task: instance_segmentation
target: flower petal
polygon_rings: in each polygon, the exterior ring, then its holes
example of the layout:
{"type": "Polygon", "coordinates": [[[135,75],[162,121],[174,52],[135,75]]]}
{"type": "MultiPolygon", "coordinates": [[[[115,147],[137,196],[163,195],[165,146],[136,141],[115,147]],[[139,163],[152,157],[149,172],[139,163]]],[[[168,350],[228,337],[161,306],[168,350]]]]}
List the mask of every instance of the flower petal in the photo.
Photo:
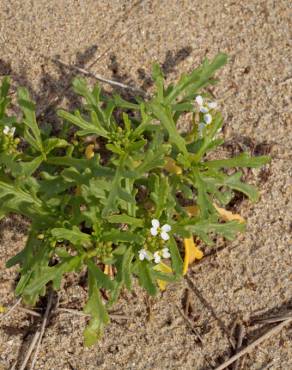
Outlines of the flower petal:
{"type": "Polygon", "coordinates": [[[151,222],[151,223],[153,227],[153,228],[157,228],[161,225],[160,224],[159,220],[155,219],[154,218],[151,222]]]}
{"type": "Polygon", "coordinates": [[[168,248],[163,248],[162,250],[162,254],[163,258],[165,258],[166,259],[171,257],[170,253],[168,248]]]}
{"type": "Polygon", "coordinates": [[[161,238],[166,241],[169,240],[170,237],[169,236],[167,232],[163,231],[161,233],[161,238]]]}
{"type": "Polygon", "coordinates": [[[6,135],[8,135],[10,131],[10,130],[9,126],[5,126],[3,130],[3,133],[6,135]]]}
{"type": "Polygon", "coordinates": [[[157,264],[161,262],[161,255],[160,257],[159,252],[155,252],[154,255],[154,260],[156,264],[157,262],[157,264]]]}
{"type": "Polygon", "coordinates": [[[169,232],[171,230],[171,226],[168,224],[166,224],[162,226],[161,230],[165,232],[169,232]]]}
{"type": "Polygon", "coordinates": [[[139,253],[139,258],[142,262],[145,258],[147,256],[145,255],[145,251],[144,250],[140,250],[139,253]]]}
{"type": "Polygon", "coordinates": [[[203,97],[199,95],[195,98],[196,103],[201,106],[202,104],[203,106],[203,97]]]}
{"type": "Polygon", "coordinates": [[[209,109],[207,107],[203,106],[200,107],[200,112],[203,113],[208,113],[209,111],[209,109]]]}
{"type": "Polygon", "coordinates": [[[156,236],[158,233],[158,228],[154,227],[153,226],[150,230],[150,232],[152,236],[156,236]]]}
{"type": "Polygon", "coordinates": [[[205,124],[210,124],[212,122],[212,118],[211,114],[205,114],[204,117],[204,121],[207,123],[205,124]]]}

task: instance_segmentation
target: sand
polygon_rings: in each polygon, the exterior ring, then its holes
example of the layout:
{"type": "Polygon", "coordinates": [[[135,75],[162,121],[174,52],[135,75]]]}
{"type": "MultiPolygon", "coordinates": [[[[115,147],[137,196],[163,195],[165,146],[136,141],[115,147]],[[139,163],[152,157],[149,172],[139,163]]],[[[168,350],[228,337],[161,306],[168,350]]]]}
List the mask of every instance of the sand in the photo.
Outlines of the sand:
{"type": "MultiPolygon", "coordinates": [[[[176,80],[182,72],[191,71],[205,57],[212,57],[219,51],[225,52],[230,56],[228,65],[218,73],[221,81],[212,91],[222,107],[225,118],[224,134],[228,143],[218,155],[227,154],[244,148],[254,153],[270,152],[273,162],[262,170],[253,170],[246,173],[247,180],[259,186],[261,198],[257,205],[245,200],[237,202],[234,209],[248,220],[247,232],[231,243],[220,241],[209,257],[194,265],[188,275],[197,291],[189,290],[193,320],[204,341],[201,346],[178,312],[177,307],[183,308],[188,282],[184,280],[169,287],[166,292],[150,301],[139,287],[122,295],[116,309],[126,315],[128,319],[114,321],[108,326],[102,340],[90,350],[83,347],[82,334],[86,319],[66,313],[56,313],[52,316],[44,336],[35,369],[66,370],[120,369],[139,370],[145,369],[202,370],[214,368],[232,355],[232,329],[237,321],[243,323],[245,330],[244,346],[262,334],[270,325],[252,325],[252,318],[257,315],[264,317],[291,309],[292,288],[291,283],[291,197],[292,193],[291,174],[291,5],[289,1],[202,1],[180,0],[143,1],[1,0],[0,5],[0,75],[11,74],[15,86],[26,85],[38,103],[40,112],[46,112],[41,120],[54,121],[54,115],[46,107],[54,102],[66,105],[75,104],[67,86],[77,71],[59,67],[51,59],[58,58],[68,64],[73,64],[98,74],[151,91],[150,71],[152,62],[157,61],[162,64],[168,80],[176,80]],[[198,298],[198,291],[204,297],[204,303],[198,298]]],[[[12,315],[0,323],[0,369],[8,369],[17,361],[16,370],[22,361],[40,320],[16,309],[12,315]]],[[[0,257],[0,305],[11,306],[15,300],[13,291],[18,268],[5,269],[5,261],[23,247],[27,223],[19,217],[10,217],[1,222],[0,257]]],[[[292,368],[291,325],[244,357],[241,369],[280,369],[287,370],[292,368]]],[[[87,295],[76,276],[71,276],[60,292],[60,306],[80,309],[87,295]]]]}

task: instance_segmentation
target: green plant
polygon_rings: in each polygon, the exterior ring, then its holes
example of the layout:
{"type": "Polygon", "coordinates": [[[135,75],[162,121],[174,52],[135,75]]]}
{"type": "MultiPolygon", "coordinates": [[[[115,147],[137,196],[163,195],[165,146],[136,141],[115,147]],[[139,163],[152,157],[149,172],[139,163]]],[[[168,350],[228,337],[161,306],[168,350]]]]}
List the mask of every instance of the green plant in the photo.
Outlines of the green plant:
{"type": "Polygon", "coordinates": [[[237,232],[244,230],[244,224],[235,220],[225,222],[221,221],[218,205],[227,206],[236,191],[242,192],[254,202],[259,198],[256,188],[241,181],[242,173],[238,170],[228,175],[225,168],[258,167],[268,162],[269,157],[252,157],[244,153],[233,158],[221,160],[207,160],[205,155],[223,143],[218,133],[222,125],[222,116],[207,94],[197,95],[201,89],[216,82],[213,76],[216,70],[226,63],[226,55],[218,54],[211,63],[206,59],[201,66],[188,75],[183,75],[178,82],[165,87],[163,75],[158,65],[154,65],[153,74],[156,90],[152,98],[147,100],[137,98],[135,103],[126,101],[118,95],[111,97],[104,95],[97,84],[91,91],[83,79],[74,79],[73,90],[83,98],[85,104],[73,113],[60,109],[57,114],[63,121],[58,136],[53,136],[49,129],[37,126],[35,106],[25,88],[18,88],[18,104],[23,113],[21,118],[11,117],[6,113],[9,102],[9,78],[3,78],[0,94],[0,184],[1,217],[14,212],[26,216],[31,222],[28,238],[23,250],[7,262],[8,267],[19,264],[21,276],[16,288],[16,295],[21,297],[26,304],[34,305],[44,293],[49,282],[57,290],[64,274],[86,267],[88,276],[88,301],[83,310],[92,316],[84,333],[86,345],[92,345],[100,336],[104,327],[109,321],[108,309],[114,304],[123,288],[131,289],[133,277],[137,277],[141,285],[151,295],[156,295],[158,283],[177,281],[183,274],[183,261],[180,250],[181,240],[190,238],[194,235],[205,243],[212,245],[212,234],[219,234],[229,240],[233,239],[237,232]],[[183,135],[175,126],[181,117],[190,117],[191,129],[183,135]],[[184,206],[188,202],[196,211],[190,214],[184,206]]]}

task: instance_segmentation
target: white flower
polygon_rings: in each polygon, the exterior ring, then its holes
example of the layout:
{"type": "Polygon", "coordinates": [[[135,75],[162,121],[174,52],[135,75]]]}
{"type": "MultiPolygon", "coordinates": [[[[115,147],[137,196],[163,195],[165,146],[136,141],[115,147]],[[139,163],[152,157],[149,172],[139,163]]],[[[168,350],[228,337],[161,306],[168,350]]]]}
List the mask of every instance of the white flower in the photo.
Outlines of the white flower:
{"type": "Polygon", "coordinates": [[[5,135],[9,135],[13,137],[15,132],[16,127],[15,129],[15,127],[10,128],[10,127],[6,125],[3,130],[3,132],[5,135]]]}
{"type": "Polygon", "coordinates": [[[157,251],[156,251],[153,256],[154,256],[154,260],[156,264],[160,263],[161,261],[161,257],[159,252],[157,251]]]}
{"type": "Polygon", "coordinates": [[[3,130],[3,133],[6,135],[8,135],[10,131],[10,128],[7,126],[5,126],[3,130]]]}
{"type": "Polygon", "coordinates": [[[200,106],[204,105],[203,104],[203,97],[199,95],[195,98],[197,104],[200,106]]]}
{"type": "Polygon", "coordinates": [[[195,100],[199,107],[199,111],[202,113],[208,113],[209,110],[207,106],[204,106],[204,100],[202,96],[198,95],[195,100]]]}
{"type": "Polygon", "coordinates": [[[139,258],[142,262],[145,259],[149,261],[150,259],[151,261],[151,258],[149,254],[150,253],[145,250],[145,249],[141,249],[139,252],[139,258]]]}
{"type": "Polygon", "coordinates": [[[155,219],[154,218],[151,222],[152,226],[151,230],[150,228],[151,235],[156,236],[158,234],[158,230],[160,226],[160,224],[159,220],[155,219]]]}
{"type": "Polygon", "coordinates": [[[207,125],[211,123],[212,122],[212,118],[211,114],[205,114],[204,116],[204,120],[207,125]]]}
{"type": "Polygon", "coordinates": [[[160,224],[159,220],[155,219],[154,218],[151,222],[152,226],[150,230],[150,232],[152,236],[157,236],[159,232],[161,237],[164,241],[169,240],[169,236],[168,233],[171,229],[171,226],[167,224],[163,225],[160,229],[160,224]]]}
{"type": "Polygon", "coordinates": [[[163,258],[170,258],[171,256],[168,248],[163,248],[162,250],[162,254],[163,258]]]}

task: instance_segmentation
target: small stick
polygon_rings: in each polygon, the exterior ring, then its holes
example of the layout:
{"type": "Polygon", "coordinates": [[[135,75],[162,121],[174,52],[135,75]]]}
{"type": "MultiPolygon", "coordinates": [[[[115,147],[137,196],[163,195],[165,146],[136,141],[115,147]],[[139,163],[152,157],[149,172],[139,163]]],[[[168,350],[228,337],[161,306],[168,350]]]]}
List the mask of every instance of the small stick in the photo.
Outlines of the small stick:
{"type": "Polygon", "coordinates": [[[273,316],[266,318],[262,318],[257,319],[257,318],[252,319],[252,323],[254,324],[258,324],[273,323],[279,322],[292,318],[292,312],[288,312],[287,314],[277,316],[273,316]]]}
{"type": "Polygon", "coordinates": [[[176,304],[176,307],[178,311],[182,317],[186,322],[187,324],[190,328],[200,341],[203,345],[204,343],[204,342],[202,338],[197,330],[194,326],[190,319],[184,314],[182,310],[180,310],[180,309],[176,304]]]}
{"type": "MultiPolygon", "coordinates": [[[[90,315],[78,310],[65,308],[59,308],[55,311],[58,312],[63,312],[70,313],[76,315],[78,315],[84,317],[90,317],[90,315]]],[[[115,319],[113,320],[119,319],[123,319],[127,320],[128,318],[128,317],[124,315],[114,314],[110,314],[110,318],[115,319]]]]}
{"type": "Polygon", "coordinates": [[[9,316],[13,311],[20,303],[22,299],[23,298],[19,298],[16,302],[4,315],[0,317],[0,322],[5,318],[9,316]]]}
{"type": "Polygon", "coordinates": [[[31,343],[25,358],[24,361],[19,369],[20,370],[24,370],[26,366],[32,352],[38,340],[40,335],[40,331],[37,331],[35,334],[33,339],[31,343]]]}
{"type": "Polygon", "coordinates": [[[85,75],[92,77],[101,82],[109,84],[115,86],[125,89],[131,90],[139,93],[145,95],[144,91],[138,88],[135,88],[117,81],[108,79],[103,77],[103,76],[94,73],[74,65],[69,65],[62,61],[61,60],[52,58],[52,62],[58,63],[67,68],[75,69],[77,71],[85,75]]]}
{"type": "Polygon", "coordinates": [[[34,367],[36,362],[40,347],[43,335],[44,335],[45,330],[48,320],[52,304],[53,298],[53,291],[51,291],[49,297],[45,313],[41,328],[39,337],[34,355],[32,361],[31,367],[30,370],[33,370],[34,367]]]}
{"type": "MultiPolygon", "coordinates": [[[[244,327],[242,323],[240,322],[238,322],[236,326],[237,326],[237,342],[236,346],[235,353],[238,353],[240,349],[242,346],[243,340],[245,333],[244,327]]],[[[232,370],[237,370],[239,366],[239,361],[237,360],[233,363],[232,368],[232,370]]]]}
{"type": "Polygon", "coordinates": [[[263,335],[246,347],[230,358],[225,362],[216,368],[215,370],[223,370],[235,361],[240,358],[247,353],[248,353],[261,343],[272,336],[277,334],[278,333],[286,326],[290,323],[292,322],[292,318],[290,318],[282,322],[268,331],[263,335]]]}
{"type": "Polygon", "coordinates": [[[23,312],[31,315],[36,317],[40,317],[43,316],[39,313],[33,310],[25,308],[26,307],[18,307],[19,310],[23,312]]]}

